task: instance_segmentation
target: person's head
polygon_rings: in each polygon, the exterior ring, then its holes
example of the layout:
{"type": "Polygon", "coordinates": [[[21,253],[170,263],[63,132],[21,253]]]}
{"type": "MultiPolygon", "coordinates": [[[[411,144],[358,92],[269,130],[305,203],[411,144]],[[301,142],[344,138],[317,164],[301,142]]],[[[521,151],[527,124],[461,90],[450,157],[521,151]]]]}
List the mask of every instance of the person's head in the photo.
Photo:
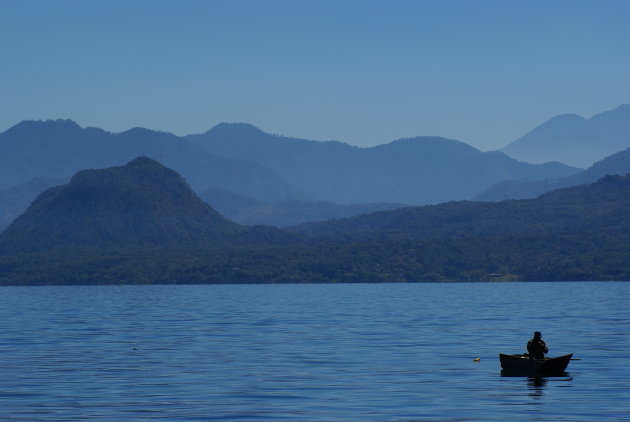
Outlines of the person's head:
{"type": "Polygon", "coordinates": [[[534,338],[541,338],[542,336],[541,332],[537,331],[534,334],[534,338]]]}

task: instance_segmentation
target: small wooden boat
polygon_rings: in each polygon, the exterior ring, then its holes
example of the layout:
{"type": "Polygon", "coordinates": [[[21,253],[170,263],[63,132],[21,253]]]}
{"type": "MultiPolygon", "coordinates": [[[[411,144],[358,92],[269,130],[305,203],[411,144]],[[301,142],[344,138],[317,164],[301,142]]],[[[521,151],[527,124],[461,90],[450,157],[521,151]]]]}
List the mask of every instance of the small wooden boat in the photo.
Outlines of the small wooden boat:
{"type": "Polygon", "coordinates": [[[525,354],[499,354],[501,366],[504,374],[509,375],[538,376],[546,376],[563,375],[571,359],[573,354],[570,354],[554,358],[534,359],[525,354]]]}

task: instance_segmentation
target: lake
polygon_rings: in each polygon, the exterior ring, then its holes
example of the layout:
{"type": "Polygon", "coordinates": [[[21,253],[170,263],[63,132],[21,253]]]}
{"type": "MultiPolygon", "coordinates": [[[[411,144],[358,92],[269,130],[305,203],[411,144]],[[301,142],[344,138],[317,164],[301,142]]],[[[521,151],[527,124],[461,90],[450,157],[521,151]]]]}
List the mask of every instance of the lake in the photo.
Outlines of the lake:
{"type": "Polygon", "coordinates": [[[102,286],[69,287],[0,287],[0,419],[6,421],[144,421],[161,419],[191,421],[573,421],[630,420],[630,282],[564,283],[459,283],[306,285],[102,286]],[[552,355],[575,353],[565,376],[536,379],[501,376],[498,353],[521,353],[534,330],[541,331],[552,355]]]}

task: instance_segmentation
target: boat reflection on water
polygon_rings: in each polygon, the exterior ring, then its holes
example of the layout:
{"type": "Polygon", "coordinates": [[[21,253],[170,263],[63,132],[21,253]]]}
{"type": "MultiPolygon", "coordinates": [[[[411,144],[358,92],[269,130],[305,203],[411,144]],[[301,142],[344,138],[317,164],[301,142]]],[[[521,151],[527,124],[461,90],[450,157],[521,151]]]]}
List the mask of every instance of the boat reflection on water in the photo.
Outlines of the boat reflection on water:
{"type": "Polygon", "coordinates": [[[535,378],[528,378],[528,382],[527,384],[530,391],[530,396],[535,397],[539,397],[544,395],[544,390],[548,382],[548,379],[540,377],[535,378]]]}
{"type": "Polygon", "coordinates": [[[527,370],[516,371],[512,370],[501,370],[501,376],[503,377],[526,378],[531,381],[532,380],[539,380],[542,382],[546,382],[548,378],[555,378],[568,377],[568,379],[572,379],[569,372],[564,371],[555,373],[548,375],[541,375],[531,371],[527,370]]]}
{"type": "Polygon", "coordinates": [[[526,380],[528,393],[530,397],[540,398],[544,396],[545,390],[549,385],[550,381],[557,385],[570,386],[573,379],[569,372],[564,371],[555,373],[551,375],[544,375],[536,374],[534,375],[520,372],[501,370],[501,377],[510,378],[522,378],[526,380]]]}
{"type": "MultiPolygon", "coordinates": [[[[573,379],[568,372],[563,374],[563,376],[558,375],[550,377],[532,376],[531,377],[515,375],[509,373],[505,374],[503,370],[500,376],[515,379],[513,385],[518,386],[518,390],[522,393],[527,393],[526,395],[535,399],[540,399],[544,397],[546,389],[552,386],[552,385],[566,387],[570,387],[573,379]],[[516,382],[516,378],[522,378],[526,384],[520,384],[520,382],[516,382]],[[521,387],[526,385],[526,389],[521,387]]],[[[537,402],[532,402],[529,404],[534,404],[537,402]]]]}

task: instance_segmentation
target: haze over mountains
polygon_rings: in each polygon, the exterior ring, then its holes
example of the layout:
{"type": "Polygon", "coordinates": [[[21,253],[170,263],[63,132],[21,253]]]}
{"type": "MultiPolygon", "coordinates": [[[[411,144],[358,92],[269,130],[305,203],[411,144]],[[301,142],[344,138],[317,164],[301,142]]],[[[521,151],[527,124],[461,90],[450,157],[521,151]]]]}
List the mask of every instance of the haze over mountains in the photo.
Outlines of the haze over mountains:
{"type": "Polygon", "coordinates": [[[535,165],[517,161],[500,152],[482,152],[459,141],[436,137],[418,137],[399,140],[372,148],[359,148],[339,142],[319,142],[268,134],[248,124],[220,124],[205,133],[180,137],[167,133],[138,128],[119,133],[111,133],[95,128],[82,128],[70,120],[21,122],[0,135],[0,231],[8,226],[40,192],[51,186],[65,181],[76,172],[85,169],[121,165],[140,155],[151,157],[178,171],[201,197],[227,217],[242,224],[264,224],[287,226],[415,205],[435,204],[453,200],[472,199],[494,201],[498,200],[531,198],[554,189],[592,182],[607,174],[624,174],[630,170],[630,107],[626,104],[588,119],[572,115],[556,116],[509,145],[503,150],[537,161],[556,160],[567,162],[578,156],[592,160],[610,150],[617,152],[584,171],[555,162],[535,165]]]}
{"type": "Polygon", "coordinates": [[[223,215],[241,224],[250,225],[267,225],[285,227],[312,221],[321,221],[339,218],[346,218],[357,215],[379,211],[401,208],[409,205],[392,203],[356,204],[345,205],[322,201],[284,201],[277,203],[263,203],[244,196],[218,189],[211,189],[201,193],[200,197],[223,215]]]}
{"type": "Polygon", "coordinates": [[[303,224],[290,229],[300,233],[323,235],[356,234],[361,235],[378,233],[382,237],[424,239],[456,239],[521,236],[542,233],[546,234],[570,230],[575,230],[588,232],[616,225],[630,226],[630,195],[630,174],[625,176],[606,176],[594,183],[556,190],[545,194],[536,199],[494,202],[455,201],[437,205],[405,208],[357,216],[351,218],[303,224]]]}
{"type": "Polygon", "coordinates": [[[523,199],[534,198],[547,192],[562,188],[592,183],[607,175],[623,175],[630,172],[630,147],[624,150],[616,153],[597,162],[587,169],[566,177],[544,180],[510,180],[498,183],[487,190],[473,197],[472,200],[487,201],[501,201],[509,199],[523,199]]]}
{"type": "Polygon", "coordinates": [[[36,177],[69,177],[78,171],[89,168],[101,168],[123,164],[141,155],[149,156],[181,172],[193,189],[200,191],[213,187],[220,187],[250,196],[256,199],[277,201],[302,197],[298,189],[266,168],[253,162],[246,162],[215,156],[194,145],[168,133],[138,128],[115,134],[94,128],[82,128],[70,120],[50,121],[23,121],[0,135],[0,191],[27,182],[36,177]]]}
{"type": "Polygon", "coordinates": [[[149,156],[180,172],[195,191],[224,211],[228,217],[247,224],[267,223],[281,226],[395,208],[404,205],[422,205],[469,198],[502,181],[522,178],[540,180],[572,175],[577,169],[557,163],[535,165],[519,162],[501,153],[480,151],[461,142],[437,137],[419,137],[399,140],[373,148],[358,148],[339,142],[318,142],[267,134],[248,124],[221,124],[203,134],[180,137],[167,133],[138,128],[119,133],[111,133],[95,128],[82,128],[70,120],[21,122],[0,135],[0,230],[8,225],[46,185],[42,180],[67,179],[75,172],[85,169],[121,165],[140,155],[149,156]]]}
{"type": "Polygon", "coordinates": [[[68,178],[41,177],[32,179],[28,182],[21,184],[0,192],[0,232],[6,228],[12,221],[25,211],[31,202],[42,192],[50,187],[62,184],[67,182],[68,178]]]}
{"type": "Polygon", "coordinates": [[[598,114],[588,119],[574,114],[557,115],[500,150],[519,160],[532,163],[542,163],[550,161],[557,161],[577,167],[586,168],[607,156],[630,147],[630,104],[623,104],[615,109],[598,114]]]}
{"type": "Polygon", "coordinates": [[[267,134],[250,125],[244,124],[221,124],[204,134],[187,136],[186,139],[214,154],[244,161],[259,163],[285,179],[291,181],[312,198],[342,204],[392,202],[416,205],[432,204],[450,200],[468,198],[499,181],[511,179],[543,179],[572,174],[577,170],[558,163],[535,165],[519,162],[501,153],[495,152],[482,152],[459,141],[436,137],[419,137],[399,140],[371,148],[360,148],[337,142],[322,142],[302,140],[267,134]]]}

